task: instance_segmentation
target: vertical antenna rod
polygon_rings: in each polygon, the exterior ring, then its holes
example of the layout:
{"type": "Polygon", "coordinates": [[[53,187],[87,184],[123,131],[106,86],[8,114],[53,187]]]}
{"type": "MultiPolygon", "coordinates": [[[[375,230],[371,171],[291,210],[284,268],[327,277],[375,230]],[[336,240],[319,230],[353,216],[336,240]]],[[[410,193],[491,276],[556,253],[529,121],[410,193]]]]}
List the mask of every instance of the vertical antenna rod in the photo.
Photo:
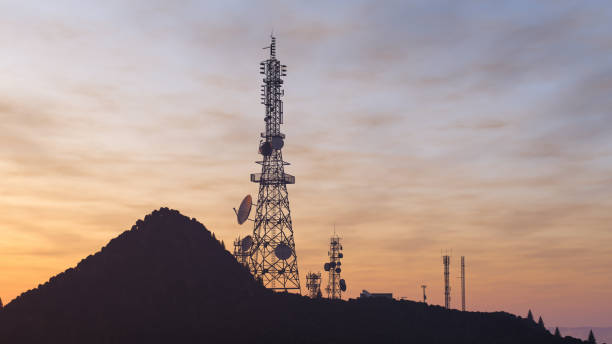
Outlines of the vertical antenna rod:
{"type": "Polygon", "coordinates": [[[445,285],[444,294],[445,304],[445,308],[450,309],[450,283],[449,285],[450,256],[447,254],[443,256],[444,272],[444,279],[445,285]]]}
{"type": "Polygon", "coordinates": [[[423,290],[423,302],[426,303],[427,303],[426,288],[428,286],[424,285],[421,285],[421,287],[423,290]]]}
{"type": "Polygon", "coordinates": [[[463,256],[461,256],[461,286],[462,306],[462,311],[464,311],[466,310],[465,303],[465,257],[463,256]]]}

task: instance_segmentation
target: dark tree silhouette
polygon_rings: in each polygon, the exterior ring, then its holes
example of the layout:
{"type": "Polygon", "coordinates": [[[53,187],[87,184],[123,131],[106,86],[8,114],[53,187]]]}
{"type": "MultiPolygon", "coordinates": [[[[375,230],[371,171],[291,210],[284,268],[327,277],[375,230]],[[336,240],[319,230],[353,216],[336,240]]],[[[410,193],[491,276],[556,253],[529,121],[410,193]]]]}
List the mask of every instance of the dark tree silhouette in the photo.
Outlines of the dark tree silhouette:
{"type": "Polygon", "coordinates": [[[556,327],[554,335],[557,337],[561,337],[561,334],[558,327],[556,327]]]}
{"type": "Polygon", "coordinates": [[[528,320],[535,322],[533,315],[531,310],[529,309],[527,317],[528,320]]]}
{"type": "Polygon", "coordinates": [[[0,310],[3,306],[2,300],[0,297],[0,310]]]}
{"type": "Polygon", "coordinates": [[[538,326],[542,328],[545,328],[544,322],[541,316],[540,315],[538,322],[538,326]]]}
{"type": "Polygon", "coordinates": [[[587,343],[594,344],[596,344],[596,340],[592,330],[590,330],[588,338],[587,343]]]}

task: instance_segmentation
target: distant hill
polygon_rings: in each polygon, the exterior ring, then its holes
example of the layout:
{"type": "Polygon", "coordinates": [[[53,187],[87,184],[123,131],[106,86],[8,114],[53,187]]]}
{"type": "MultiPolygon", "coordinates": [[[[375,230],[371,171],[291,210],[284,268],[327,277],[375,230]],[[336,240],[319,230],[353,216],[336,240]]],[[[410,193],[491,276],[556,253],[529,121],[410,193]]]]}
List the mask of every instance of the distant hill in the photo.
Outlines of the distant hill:
{"type": "Polygon", "coordinates": [[[0,343],[216,343],[221,342],[278,343],[387,343],[404,342],[429,343],[583,343],[573,338],[556,338],[534,323],[507,313],[462,312],[416,302],[375,299],[342,301],[314,300],[297,295],[271,292],[259,285],[245,268],[237,262],[202,224],[173,210],[163,208],[139,220],[133,227],[108,243],[102,250],[36,288],[24,293],[0,310],[0,343]]]}

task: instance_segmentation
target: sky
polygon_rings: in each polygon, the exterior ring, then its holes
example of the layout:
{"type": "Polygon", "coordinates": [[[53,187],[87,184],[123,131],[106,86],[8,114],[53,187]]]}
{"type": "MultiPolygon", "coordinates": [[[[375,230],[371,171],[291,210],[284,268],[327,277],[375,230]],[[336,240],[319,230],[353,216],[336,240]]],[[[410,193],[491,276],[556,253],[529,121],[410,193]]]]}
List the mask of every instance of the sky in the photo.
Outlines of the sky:
{"type": "Polygon", "coordinates": [[[612,6],[607,1],[332,1],[103,1],[4,1],[0,2],[0,270],[0,297],[5,303],[72,266],[155,209],[168,206],[200,221],[229,247],[234,238],[252,233],[252,224],[237,225],[233,211],[245,194],[257,194],[257,185],[249,182],[249,174],[257,171],[259,133],[264,129],[264,108],[259,103],[259,62],[265,59],[271,32],[277,37],[277,57],[289,68],[285,81],[283,157],[292,164],[285,170],[296,177],[296,184],[288,186],[301,281],[309,271],[322,271],[334,225],[344,244],[343,276],[349,285],[345,297],[357,297],[363,289],[420,301],[422,284],[426,284],[430,303],[443,304],[442,250],[452,250],[451,267],[452,308],[460,307],[459,260],[465,255],[467,310],[504,311],[525,316],[529,308],[549,326],[612,326],[612,39],[612,6]]]}

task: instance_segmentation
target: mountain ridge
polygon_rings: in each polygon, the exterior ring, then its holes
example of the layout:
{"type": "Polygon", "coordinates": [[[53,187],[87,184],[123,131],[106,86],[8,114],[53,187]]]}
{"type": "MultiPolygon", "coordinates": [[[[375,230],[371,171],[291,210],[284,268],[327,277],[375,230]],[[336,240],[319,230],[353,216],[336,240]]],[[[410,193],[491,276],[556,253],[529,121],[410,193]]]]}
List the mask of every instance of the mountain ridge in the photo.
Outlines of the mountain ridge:
{"type": "Polygon", "coordinates": [[[11,343],[59,342],[64,343],[154,343],[245,342],[276,342],[281,341],[311,343],[399,342],[412,341],[425,343],[583,343],[579,340],[555,338],[548,331],[525,319],[503,312],[492,313],[462,312],[417,302],[373,299],[343,301],[322,299],[311,299],[299,295],[271,292],[255,281],[247,269],[236,261],[233,257],[204,225],[171,209],[161,208],[148,215],[93,254],[36,288],[23,293],[0,310],[0,337],[11,343]]]}

